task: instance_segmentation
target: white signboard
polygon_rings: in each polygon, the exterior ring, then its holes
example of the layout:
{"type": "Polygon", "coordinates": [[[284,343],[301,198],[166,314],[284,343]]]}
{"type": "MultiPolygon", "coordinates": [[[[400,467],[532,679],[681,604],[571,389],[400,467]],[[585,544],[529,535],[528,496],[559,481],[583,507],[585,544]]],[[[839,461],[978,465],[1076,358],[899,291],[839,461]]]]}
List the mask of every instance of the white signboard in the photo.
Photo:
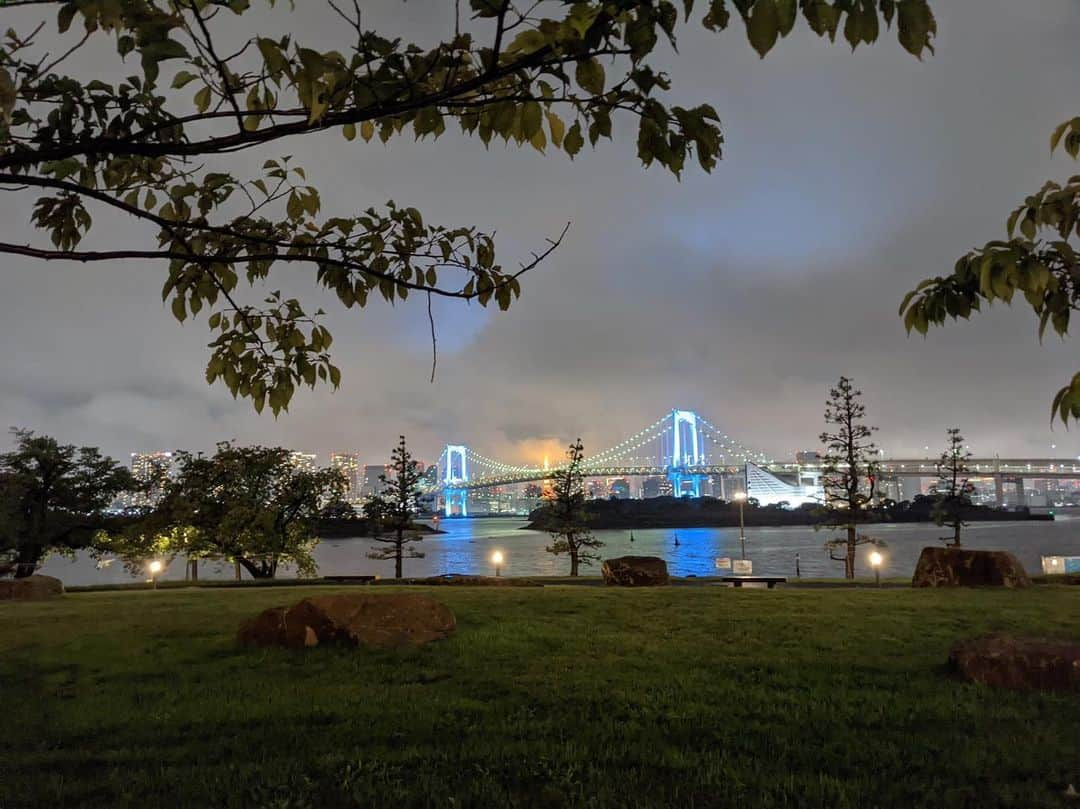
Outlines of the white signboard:
{"type": "Polygon", "coordinates": [[[733,560],[733,574],[743,576],[752,575],[752,561],[743,559],[733,560]]]}
{"type": "Polygon", "coordinates": [[[1041,556],[1043,573],[1048,575],[1061,574],[1080,574],[1080,557],[1075,556],[1071,557],[1059,556],[1041,556]]]}
{"type": "Polygon", "coordinates": [[[722,570],[731,570],[732,566],[732,561],[730,557],[721,557],[715,559],[715,568],[722,570]]]}

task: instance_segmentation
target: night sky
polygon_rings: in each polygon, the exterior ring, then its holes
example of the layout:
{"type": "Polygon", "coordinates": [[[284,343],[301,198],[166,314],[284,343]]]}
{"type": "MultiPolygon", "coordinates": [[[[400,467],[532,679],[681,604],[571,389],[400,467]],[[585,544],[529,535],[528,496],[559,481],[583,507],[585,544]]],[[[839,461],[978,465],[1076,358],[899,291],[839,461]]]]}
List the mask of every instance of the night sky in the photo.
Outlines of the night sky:
{"type": "MultiPolygon", "coordinates": [[[[1078,433],[1050,427],[1049,400],[1077,369],[1075,347],[1051,337],[1040,347],[1031,309],[996,309],[966,323],[908,339],[896,312],[902,295],[924,277],[948,273],[962,252],[1003,234],[1008,212],[1043,183],[1078,171],[1068,157],[1048,153],[1053,126],[1078,113],[1080,5],[1073,0],[937,0],[937,54],[918,62],[889,37],[852,55],[846,44],[827,45],[802,27],[761,62],[738,29],[713,36],[695,24],[683,30],[677,56],[664,49],[676,104],[712,103],[723,118],[725,157],[711,176],[691,167],[681,180],[637,163],[633,122],[616,123],[616,139],[569,161],[564,154],[484,145],[451,129],[436,142],[347,143],[335,132],[233,157],[228,167],[239,175],[269,157],[291,152],[322,192],[327,217],[394,200],[421,208],[427,221],[497,230],[501,262],[511,265],[572,222],[562,249],[524,279],[523,297],[507,313],[445,303],[436,307],[440,352],[437,380],[430,384],[430,345],[422,301],[345,312],[326,299],[342,388],[298,391],[289,412],[276,420],[203,381],[209,335],[204,318],[180,326],[160,301],[165,264],[73,265],[3,257],[0,275],[0,424],[28,427],[115,454],[177,448],[207,449],[222,438],[319,452],[358,451],[371,462],[383,459],[403,431],[423,458],[433,459],[448,441],[506,461],[535,462],[580,435],[589,449],[605,448],[675,407],[697,410],[749,446],[787,459],[796,449],[816,447],[827,389],[841,373],[855,377],[887,454],[936,454],[948,426],[960,425],[977,455],[1080,455],[1078,433]]],[[[449,3],[381,1],[364,21],[429,44],[447,31],[449,3]]],[[[271,33],[287,27],[320,47],[334,47],[338,22],[321,4],[304,2],[304,13],[259,10],[243,18],[271,33]]],[[[48,243],[26,223],[33,194],[0,196],[0,216],[6,241],[48,243]]],[[[153,233],[103,218],[84,247],[148,246],[153,233]]],[[[277,287],[322,301],[300,269],[280,268],[277,287]]]]}

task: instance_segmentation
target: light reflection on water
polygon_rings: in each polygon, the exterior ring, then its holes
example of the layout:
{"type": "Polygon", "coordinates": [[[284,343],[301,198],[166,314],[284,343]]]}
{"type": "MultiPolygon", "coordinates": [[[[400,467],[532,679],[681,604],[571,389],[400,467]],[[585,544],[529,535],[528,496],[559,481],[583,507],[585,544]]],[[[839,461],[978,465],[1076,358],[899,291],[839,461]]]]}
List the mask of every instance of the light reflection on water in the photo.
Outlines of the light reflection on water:
{"type": "MultiPolygon", "coordinates": [[[[426,554],[424,559],[405,560],[405,576],[424,576],[448,573],[494,575],[490,558],[495,549],[503,552],[502,574],[510,576],[566,575],[570,565],[566,556],[556,557],[544,551],[550,540],[548,534],[521,529],[523,520],[508,518],[445,519],[439,527],[447,533],[429,536],[414,546],[426,554]]],[[[664,557],[673,576],[714,575],[716,557],[739,558],[739,528],[687,528],[683,529],[635,529],[632,537],[626,530],[601,530],[594,533],[607,544],[599,552],[605,557],[631,554],[664,557]]],[[[1080,555],[1080,513],[1059,510],[1056,522],[979,523],[964,530],[965,547],[1013,551],[1032,575],[1041,572],[1041,555],[1080,555]]],[[[753,561],[755,573],[794,576],[797,553],[803,577],[842,577],[842,564],[829,561],[822,547],[830,533],[806,527],[746,528],[747,557],[753,561]]],[[[866,531],[886,541],[882,576],[910,576],[922,547],[937,544],[944,530],[929,524],[870,525],[866,531]]],[[[367,559],[372,542],[362,538],[324,540],[315,551],[321,575],[393,575],[393,562],[367,559]]],[[[137,580],[117,562],[101,570],[87,554],[81,554],[73,561],[58,557],[51,558],[40,572],[58,577],[70,585],[131,582],[137,580]]],[[[233,578],[233,566],[204,561],[200,569],[201,578],[233,578]]],[[[177,560],[161,575],[161,579],[183,579],[184,560],[177,560]]],[[[870,575],[867,559],[870,548],[860,548],[858,568],[861,575],[870,575]]],[[[599,565],[582,570],[587,575],[598,575],[599,565]]],[[[284,578],[293,575],[287,568],[280,573],[284,578]]]]}

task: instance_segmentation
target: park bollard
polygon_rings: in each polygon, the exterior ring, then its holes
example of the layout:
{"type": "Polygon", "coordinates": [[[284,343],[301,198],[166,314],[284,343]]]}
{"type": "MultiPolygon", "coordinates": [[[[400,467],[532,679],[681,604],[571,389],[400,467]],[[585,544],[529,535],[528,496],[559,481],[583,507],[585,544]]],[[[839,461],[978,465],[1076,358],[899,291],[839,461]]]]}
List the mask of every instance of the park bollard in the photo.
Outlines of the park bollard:
{"type": "Polygon", "coordinates": [[[797,578],[801,578],[800,561],[800,554],[796,552],[795,559],[795,570],[797,578]]]}

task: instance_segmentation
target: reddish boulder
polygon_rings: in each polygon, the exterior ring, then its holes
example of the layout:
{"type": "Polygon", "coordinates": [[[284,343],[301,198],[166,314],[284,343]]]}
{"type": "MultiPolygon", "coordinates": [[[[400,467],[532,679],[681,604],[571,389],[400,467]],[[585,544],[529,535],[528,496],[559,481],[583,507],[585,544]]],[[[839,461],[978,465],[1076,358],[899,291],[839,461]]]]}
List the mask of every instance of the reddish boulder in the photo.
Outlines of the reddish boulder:
{"type": "Polygon", "coordinates": [[[239,643],[259,645],[279,645],[291,648],[300,648],[325,643],[340,643],[378,647],[414,646],[449,637],[456,630],[456,620],[450,609],[434,599],[416,594],[375,595],[371,594],[343,594],[308,598],[291,607],[279,607],[268,610],[241,626],[238,636],[239,643]]]}
{"type": "Polygon", "coordinates": [[[32,601],[45,600],[62,595],[64,591],[63,583],[57,578],[37,574],[22,578],[0,580],[0,600],[32,601]]]}
{"type": "Polygon", "coordinates": [[[602,575],[607,585],[638,587],[645,586],[664,586],[670,583],[666,562],[661,558],[642,556],[626,556],[605,560],[602,565],[602,575]]]}
{"type": "Polygon", "coordinates": [[[1080,692],[1080,642],[1074,642],[1040,638],[1016,637],[999,634],[958,642],[951,650],[949,656],[949,668],[960,677],[970,682],[1014,689],[1080,692]]]}
{"type": "Polygon", "coordinates": [[[912,582],[913,587],[974,586],[1002,586],[1010,588],[1030,587],[1031,581],[1019,560],[1011,553],[1000,551],[985,551],[946,547],[928,547],[923,549],[918,561],[912,582]]]}
{"type": "Polygon", "coordinates": [[[311,597],[303,600],[291,610],[313,628],[321,641],[331,640],[377,647],[415,646],[449,637],[456,630],[456,620],[451,610],[443,604],[429,597],[417,594],[402,593],[389,595],[349,594],[311,597]]]}
{"type": "Polygon", "coordinates": [[[257,645],[261,646],[278,645],[290,648],[303,648],[318,645],[319,639],[312,627],[292,615],[290,607],[276,607],[264,611],[254,618],[242,623],[238,633],[238,642],[244,645],[257,645]]]}

